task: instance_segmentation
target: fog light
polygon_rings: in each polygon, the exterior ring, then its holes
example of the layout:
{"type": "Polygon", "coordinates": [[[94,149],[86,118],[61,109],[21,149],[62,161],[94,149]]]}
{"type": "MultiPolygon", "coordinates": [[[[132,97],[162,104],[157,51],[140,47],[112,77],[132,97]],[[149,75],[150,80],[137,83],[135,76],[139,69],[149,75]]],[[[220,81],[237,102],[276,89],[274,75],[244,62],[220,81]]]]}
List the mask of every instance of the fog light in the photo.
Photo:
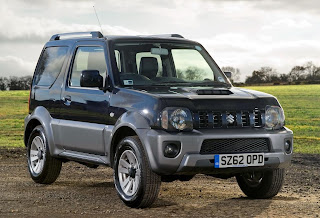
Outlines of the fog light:
{"type": "Polygon", "coordinates": [[[164,150],[164,156],[169,158],[173,158],[177,156],[179,154],[181,145],[180,146],[180,142],[167,142],[169,143],[165,143],[164,150]]]}
{"type": "Polygon", "coordinates": [[[291,153],[292,145],[291,141],[290,140],[286,140],[284,146],[285,151],[288,155],[289,154],[291,153]]]}

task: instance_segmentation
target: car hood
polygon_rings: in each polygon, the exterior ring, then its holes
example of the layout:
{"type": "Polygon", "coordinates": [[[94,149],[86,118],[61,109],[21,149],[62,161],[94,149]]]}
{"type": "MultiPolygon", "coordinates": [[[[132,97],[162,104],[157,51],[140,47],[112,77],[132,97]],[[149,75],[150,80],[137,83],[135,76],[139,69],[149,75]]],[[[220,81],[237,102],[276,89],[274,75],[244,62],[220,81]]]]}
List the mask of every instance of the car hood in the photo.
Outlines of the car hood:
{"type": "MultiPolygon", "coordinates": [[[[230,87],[232,88],[192,87],[165,87],[156,86],[152,87],[139,87],[123,88],[119,89],[114,92],[115,96],[110,98],[110,108],[114,111],[118,111],[119,116],[125,111],[137,111],[144,116],[150,121],[150,125],[159,125],[159,115],[164,108],[171,107],[187,108],[195,114],[205,111],[210,112],[214,111],[223,113],[230,112],[264,110],[268,104],[269,105],[280,106],[280,105],[276,98],[271,95],[261,92],[240,88],[230,87]]],[[[117,115],[113,118],[116,122],[117,115]]]]}
{"type": "Polygon", "coordinates": [[[247,89],[231,87],[232,88],[223,88],[201,87],[162,87],[157,86],[153,87],[146,87],[135,90],[150,96],[155,99],[159,99],[163,102],[162,107],[185,107],[191,110],[196,111],[206,110],[210,111],[221,110],[231,111],[246,110],[252,110],[257,109],[264,110],[267,105],[271,105],[280,106],[280,105],[276,98],[272,95],[257,91],[247,89]]]}

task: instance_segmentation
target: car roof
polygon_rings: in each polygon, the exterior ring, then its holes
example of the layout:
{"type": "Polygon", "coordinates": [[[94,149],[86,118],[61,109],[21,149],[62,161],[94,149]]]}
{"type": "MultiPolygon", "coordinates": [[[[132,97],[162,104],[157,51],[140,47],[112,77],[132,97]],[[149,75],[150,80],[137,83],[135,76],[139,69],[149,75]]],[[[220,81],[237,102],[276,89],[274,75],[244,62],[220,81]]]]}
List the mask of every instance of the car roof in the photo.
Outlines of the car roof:
{"type": "Polygon", "coordinates": [[[91,32],[81,32],[67,33],[57,34],[53,35],[50,39],[51,40],[46,43],[46,47],[51,46],[68,46],[74,44],[75,42],[82,41],[110,41],[114,42],[133,41],[151,41],[174,42],[183,42],[197,44],[200,44],[196,42],[191,40],[186,39],[180,35],[178,34],[171,34],[149,35],[136,35],[138,36],[131,35],[133,36],[127,35],[103,35],[99,32],[93,32],[95,31],[91,32]]]}

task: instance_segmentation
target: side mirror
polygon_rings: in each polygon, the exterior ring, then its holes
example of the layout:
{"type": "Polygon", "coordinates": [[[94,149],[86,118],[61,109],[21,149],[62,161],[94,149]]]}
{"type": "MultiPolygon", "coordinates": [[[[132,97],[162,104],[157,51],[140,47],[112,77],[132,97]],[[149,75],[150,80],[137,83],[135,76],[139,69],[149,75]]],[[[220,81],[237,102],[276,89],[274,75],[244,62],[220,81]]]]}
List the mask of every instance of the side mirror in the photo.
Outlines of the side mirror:
{"type": "Polygon", "coordinates": [[[103,85],[103,77],[100,75],[98,70],[84,70],[81,72],[80,85],[82,87],[96,87],[101,88],[103,85]]]}
{"type": "Polygon", "coordinates": [[[230,72],[224,72],[225,76],[230,79],[231,79],[232,75],[232,73],[230,72]]]}

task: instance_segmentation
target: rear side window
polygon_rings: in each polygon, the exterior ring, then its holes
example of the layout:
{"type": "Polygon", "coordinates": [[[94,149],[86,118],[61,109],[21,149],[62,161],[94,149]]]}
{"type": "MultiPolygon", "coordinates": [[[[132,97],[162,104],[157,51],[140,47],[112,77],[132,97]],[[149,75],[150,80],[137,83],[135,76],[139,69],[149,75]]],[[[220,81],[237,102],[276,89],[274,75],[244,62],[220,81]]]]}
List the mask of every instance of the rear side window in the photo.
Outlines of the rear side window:
{"type": "Polygon", "coordinates": [[[35,77],[34,83],[35,85],[46,86],[50,86],[53,84],[60,72],[66,56],[68,48],[66,47],[47,47],[43,53],[39,61],[39,63],[35,77]]]}

